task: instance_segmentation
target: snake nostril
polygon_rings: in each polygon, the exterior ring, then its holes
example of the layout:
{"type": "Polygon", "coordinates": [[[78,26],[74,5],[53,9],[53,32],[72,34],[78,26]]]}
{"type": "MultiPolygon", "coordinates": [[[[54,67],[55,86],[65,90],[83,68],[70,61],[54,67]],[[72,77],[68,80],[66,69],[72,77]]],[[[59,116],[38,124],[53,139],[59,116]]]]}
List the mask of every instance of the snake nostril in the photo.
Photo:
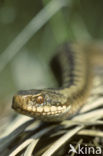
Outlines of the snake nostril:
{"type": "Polygon", "coordinates": [[[16,96],[16,94],[13,98],[12,103],[12,107],[13,109],[20,108],[21,102],[21,97],[20,96],[16,96]]]}
{"type": "Polygon", "coordinates": [[[15,106],[15,96],[13,96],[12,103],[12,107],[14,110],[15,106]]]}

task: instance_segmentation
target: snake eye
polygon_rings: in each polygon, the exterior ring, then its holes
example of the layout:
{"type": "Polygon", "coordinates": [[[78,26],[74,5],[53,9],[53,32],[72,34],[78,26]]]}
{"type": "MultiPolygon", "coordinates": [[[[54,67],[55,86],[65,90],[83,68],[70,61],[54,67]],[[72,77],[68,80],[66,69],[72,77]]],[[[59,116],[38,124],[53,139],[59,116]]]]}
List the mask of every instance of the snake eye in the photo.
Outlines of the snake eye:
{"type": "Polygon", "coordinates": [[[40,104],[44,102],[44,97],[42,96],[38,96],[36,100],[37,103],[40,104]]]}

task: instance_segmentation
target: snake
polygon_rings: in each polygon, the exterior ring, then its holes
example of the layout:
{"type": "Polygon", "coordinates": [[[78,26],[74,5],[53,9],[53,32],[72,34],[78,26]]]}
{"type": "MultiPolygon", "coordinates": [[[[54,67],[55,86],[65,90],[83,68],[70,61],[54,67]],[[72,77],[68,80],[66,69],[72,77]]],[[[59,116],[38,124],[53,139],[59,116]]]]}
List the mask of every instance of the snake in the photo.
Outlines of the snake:
{"type": "Polygon", "coordinates": [[[57,54],[53,57],[52,62],[54,69],[53,68],[55,75],[59,78],[58,81],[59,85],[57,87],[53,88],[35,89],[25,90],[21,90],[16,93],[13,97],[12,104],[12,108],[19,113],[23,114],[36,119],[48,122],[59,122],[68,119],[77,114],[85,103],[90,93],[92,86],[93,78],[92,65],[90,57],[90,48],[87,47],[77,43],[66,43],[59,47],[57,54]]]}

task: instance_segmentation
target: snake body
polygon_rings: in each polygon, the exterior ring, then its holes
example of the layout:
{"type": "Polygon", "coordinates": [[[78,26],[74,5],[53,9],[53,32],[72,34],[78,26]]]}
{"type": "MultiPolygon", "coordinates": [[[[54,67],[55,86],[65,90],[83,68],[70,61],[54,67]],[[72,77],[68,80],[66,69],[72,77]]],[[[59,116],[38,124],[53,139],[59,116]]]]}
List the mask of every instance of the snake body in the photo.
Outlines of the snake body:
{"type": "Polygon", "coordinates": [[[13,98],[12,108],[16,110],[18,112],[25,115],[29,116],[45,121],[61,121],[65,119],[69,118],[78,112],[85,102],[90,92],[90,90],[92,82],[92,76],[90,58],[89,60],[88,53],[83,48],[83,47],[77,44],[70,44],[66,43],[60,48],[58,53],[56,57],[56,59],[59,65],[59,69],[58,70],[62,73],[58,76],[61,78],[61,86],[58,88],[50,88],[39,90],[34,89],[30,90],[22,90],[17,93],[13,98]]]}

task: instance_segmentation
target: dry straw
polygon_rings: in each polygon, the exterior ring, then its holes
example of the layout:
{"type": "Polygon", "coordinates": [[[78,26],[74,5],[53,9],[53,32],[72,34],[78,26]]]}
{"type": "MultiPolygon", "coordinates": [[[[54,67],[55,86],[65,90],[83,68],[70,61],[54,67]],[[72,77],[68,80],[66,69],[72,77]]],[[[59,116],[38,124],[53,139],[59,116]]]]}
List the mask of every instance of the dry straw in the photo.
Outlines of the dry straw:
{"type": "MultiPolygon", "coordinates": [[[[69,149],[69,144],[70,144],[74,145],[76,150],[78,148],[78,144],[85,144],[95,146],[99,146],[101,147],[103,143],[103,110],[103,80],[102,82],[103,76],[101,75],[95,75],[93,87],[91,94],[84,106],[79,113],[70,120],[66,120],[60,123],[44,123],[40,121],[36,121],[35,119],[31,119],[24,116],[18,115],[16,119],[12,121],[11,119],[8,124],[6,122],[4,128],[7,127],[5,130],[1,127],[4,131],[2,132],[0,131],[1,138],[0,139],[0,155],[5,156],[9,155],[10,156],[14,156],[18,154],[20,155],[29,156],[35,155],[36,156],[41,156],[61,155],[66,155],[69,149]]],[[[45,23],[57,12],[64,6],[67,4],[67,0],[53,0],[35,17],[15,39],[7,48],[2,54],[0,57],[0,72],[2,71],[7,64],[20,50],[27,42],[45,23]],[[41,21],[37,19],[42,19],[41,21]]],[[[72,156],[75,154],[73,153],[68,154],[72,156]]]]}
{"type": "MultiPolygon", "coordinates": [[[[23,116],[19,115],[18,116],[15,120],[10,122],[8,128],[4,133],[4,135],[2,132],[2,137],[0,140],[0,153],[5,156],[6,155],[14,156],[18,154],[24,154],[24,156],[31,156],[33,152],[37,156],[41,155],[46,156],[50,156],[56,153],[61,146],[62,148],[62,153],[67,148],[66,144],[67,144],[69,149],[69,144],[74,144],[75,141],[75,145],[76,147],[78,143],[82,138],[82,140],[81,144],[85,143],[85,137],[83,136],[88,136],[88,139],[86,140],[88,145],[92,142],[93,147],[96,144],[101,147],[101,139],[103,139],[103,120],[102,122],[103,114],[103,99],[102,95],[103,91],[103,87],[102,76],[95,76],[93,89],[92,90],[91,94],[83,108],[81,109],[80,113],[75,116],[70,120],[66,120],[60,123],[54,124],[56,123],[44,123],[40,121],[32,120],[23,116]],[[79,141],[75,140],[75,136],[77,136],[78,140],[79,141]],[[20,125],[16,125],[16,123],[20,123],[20,125]],[[10,132],[11,130],[10,129],[12,128],[12,132],[10,132]],[[98,92],[99,88],[101,90],[98,92]],[[96,90],[97,88],[97,92],[96,94],[96,90]],[[9,128],[10,131],[8,131],[9,128]],[[91,141],[90,140],[91,137],[91,141]]],[[[73,155],[73,153],[70,154],[73,155]]]]}

